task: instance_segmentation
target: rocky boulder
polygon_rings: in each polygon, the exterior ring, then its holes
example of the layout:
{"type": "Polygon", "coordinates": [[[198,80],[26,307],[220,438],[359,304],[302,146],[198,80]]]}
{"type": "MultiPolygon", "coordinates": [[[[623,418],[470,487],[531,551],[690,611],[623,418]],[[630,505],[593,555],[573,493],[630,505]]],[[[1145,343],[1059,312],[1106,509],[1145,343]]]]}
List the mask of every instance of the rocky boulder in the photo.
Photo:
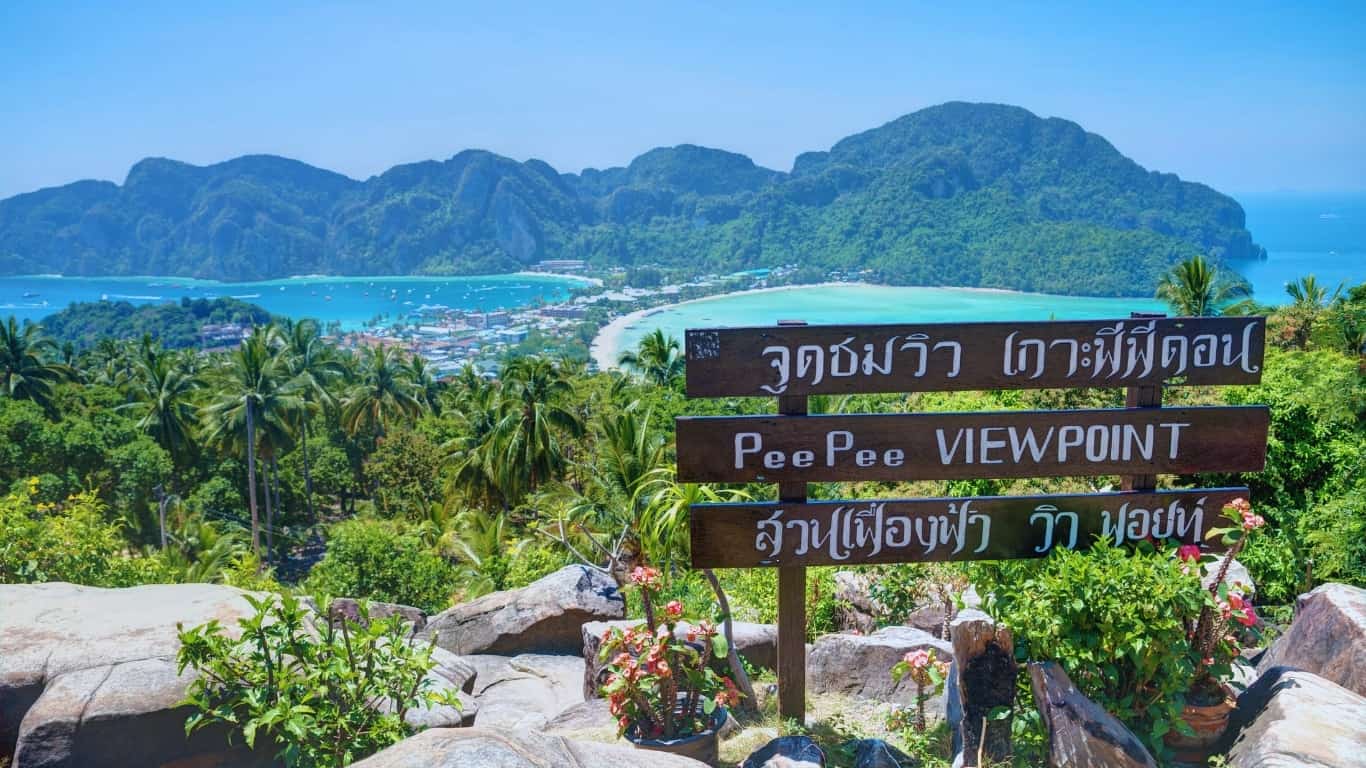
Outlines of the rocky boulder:
{"type": "Polygon", "coordinates": [[[1314,674],[1276,666],[1268,670],[1240,695],[1225,736],[1228,765],[1234,768],[1261,768],[1275,766],[1309,766],[1323,768],[1366,768],[1366,698],[1314,674]]]}
{"type": "Polygon", "coordinates": [[[531,732],[478,727],[465,729],[435,729],[422,732],[368,758],[353,764],[354,768],[531,768],[704,768],[705,764],[687,758],[636,749],[624,743],[610,744],[576,741],[560,737],[531,732]]]}
{"type": "Polygon", "coordinates": [[[364,602],[368,617],[372,620],[382,620],[399,615],[404,622],[410,624],[415,632],[424,628],[427,622],[427,614],[419,608],[400,604],[375,601],[363,601],[352,598],[336,598],[329,604],[328,615],[334,621],[345,619],[359,624],[361,616],[361,603],[364,602]]]}
{"type": "MultiPolygon", "coordinates": [[[[776,669],[777,657],[777,629],[775,625],[740,622],[732,622],[732,635],[737,654],[753,666],[776,669]]],[[[611,629],[627,630],[643,623],[633,620],[588,622],[582,626],[582,656],[586,662],[584,682],[584,698],[596,697],[602,682],[604,664],[597,659],[603,639],[611,629]]],[[[680,622],[675,630],[675,636],[680,639],[685,638],[690,625],[686,622],[680,622]]],[[[718,659],[715,666],[719,673],[729,675],[729,669],[725,659],[718,659]]]]}
{"type": "Polygon", "coordinates": [[[1366,695],[1366,612],[1366,590],[1343,584],[1329,583],[1299,597],[1293,622],[1284,634],[1277,639],[1258,662],[1259,669],[1265,670],[1278,666],[1293,666],[1313,673],[1362,695],[1366,695]]]}
{"type": "Polygon", "coordinates": [[[104,589],[61,583],[0,586],[0,763],[12,756],[14,768],[57,766],[159,766],[173,763],[248,766],[269,764],[268,754],[229,748],[225,732],[209,727],[187,738],[183,727],[192,710],[179,706],[193,677],[176,673],[177,622],[189,627],[215,619],[229,629],[254,612],[241,589],[210,584],[150,585],[124,589],[104,589]]]}
{"type": "Polygon", "coordinates": [[[572,564],[523,588],[493,593],[468,603],[456,606],[432,617],[419,633],[420,638],[436,638],[437,645],[458,654],[581,653],[583,642],[581,627],[586,622],[624,618],[625,603],[614,580],[602,572],[580,565],[572,564]]]}
{"type": "Polygon", "coordinates": [[[547,723],[584,700],[582,689],[585,662],[579,656],[525,654],[517,656],[474,655],[466,658],[478,671],[474,694],[479,706],[477,725],[488,728],[541,731],[547,723]]]}
{"type": "MultiPolygon", "coordinates": [[[[893,681],[891,667],[908,652],[921,649],[933,649],[938,660],[948,663],[954,658],[950,644],[912,626],[886,627],[869,635],[843,634],[826,635],[817,639],[807,658],[807,689],[813,693],[836,693],[893,702],[905,706],[915,704],[916,686],[908,676],[899,682],[893,681]]],[[[927,712],[943,716],[944,700],[942,693],[929,699],[926,704],[927,712]]]]}
{"type": "Polygon", "coordinates": [[[801,735],[790,735],[773,739],[747,757],[740,768],[824,768],[826,764],[826,755],[811,737],[801,735]]]}

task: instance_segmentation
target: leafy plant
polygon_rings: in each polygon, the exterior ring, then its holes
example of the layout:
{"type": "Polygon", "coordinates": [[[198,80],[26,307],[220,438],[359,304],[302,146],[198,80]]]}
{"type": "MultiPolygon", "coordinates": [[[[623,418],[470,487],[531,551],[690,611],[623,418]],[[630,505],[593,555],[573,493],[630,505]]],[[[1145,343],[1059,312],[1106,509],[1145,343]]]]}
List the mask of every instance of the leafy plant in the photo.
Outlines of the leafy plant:
{"type": "Polygon", "coordinates": [[[238,620],[239,637],[234,637],[216,619],[187,630],[179,626],[178,671],[193,669],[199,676],[190,686],[185,703],[198,710],[186,722],[187,735],[216,722],[224,725],[253,749],[260,740],[277,747],[277,758],[291,768],[330,768],[348,765],[412,734],[404,715],[414,707],[441,704],[458,705],[454,691],[433,691],[430,680],[432,646],[410,645],[406,640],[408,630],[397,616],[371,622],[363,606],[359,623],[345,620],[314,626],[296,599],[286,594],[257,599],[246,595],[256,614],[238,620]]]}
{"type": "Polygon", "coordinates": [[[355,519],[332,527],[326,555],[312,570],[304,585],[311,593],[329,596],[346,596],[412,605],[433,613],[448,607],[451,591],[458,578],[455,566],[425,546],[419,537],[398,521],[355,519]]]}
{"type": "Polygon", "coordinates": [[[1085,694],[1128,725],[1155,750],[1161,752],[1163,735],[1178,725],[1195,670],[1184,620],[1198,615],[1207,597],[1196,575],[1182,571],[1183,563],[1164,552],[1145,545],[1130,553],[1102,539],[1087,553],[1059,549],[1039,563],[1005,563],[979,570],[978,587],[988,596],[983,606],[1015,633],[1017,655],[1024,659],[1057,661],[1085,694]]]}
{"type": "Polygon", "coordinates": [[[608,701],[611,713],[618,718],[619,733],[639,739],[674,739],[699,733],[708,728],[718,707],[738,705],[741,694],[732,680],[711,670],[711,661],[728,656],[728,642],[717,626],[708,620],[690,622],[681,641],[678,636],[685,609],[678,600],[664,604],[662,621],[657,618],[652,600],[661,586],[658,571],[641,565],[631,573],[631,583],[640,593],[647,620],[633,629],[609,629],[598,655],[606,663],[607,679],[601,690],[608,701]]]}

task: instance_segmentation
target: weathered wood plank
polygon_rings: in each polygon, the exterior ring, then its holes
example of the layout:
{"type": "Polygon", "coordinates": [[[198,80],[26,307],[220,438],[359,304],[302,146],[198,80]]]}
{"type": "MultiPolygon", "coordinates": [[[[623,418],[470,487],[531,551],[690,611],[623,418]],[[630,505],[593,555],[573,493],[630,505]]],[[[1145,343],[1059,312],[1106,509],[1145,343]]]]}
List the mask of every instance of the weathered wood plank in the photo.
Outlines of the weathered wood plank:
{"type": "Polygon", "coordinates": [[[676,422],[678,478],[686,482],[800,482],[988,478],[1251,471],[1264,467],[1269,414],[1263,406],[823,416],[679,417],[676,422]]]}
{"type": "MultiPolygon", "coordinates": [[[[779,568],[777,590],[777,613],[778,633],[777,664],[779,711],[782,718],[805,722],[806,670],[806,573],[803,567],[779,568]]],[[[779,483],[779,499],[785,503],[805,503],[807,499],[807,483],[799,479],[779,483]]],[[[800,394],[778,397],[778,412],[785,416],[805,416],[808,412],[808,398],[800,394]]],[[[789,321],[781,324],[787,327],[805,325],[801,321],[789,321]]]]}
{"type": "Polygon", "coordinates": [[[1206,531],[1224,525],[1219,516],[1224,505],[1236,498],[1249,496],[1245,487],[1194,490],[1033,496],[843,501],[800,503],[775,502],[694,505],[691,509],[691,554],[694,568],[818,566],[1030,558],[1043,556],[1056,547],[1087,549],[1102,534],[1121,544],[1153,539],[1200,544],[1215,550],[1218,541],[1205,541],[1206,531]]]}
{"type": "Polygon", "coordinates": [[[1265,343],[1264,317],[1218,318],[1134,318],[1111,320],[885,325],[811,326],[699,329],[686,331],[686,390],[689,397],[754,396],[1125,386],[1140,384],[1251,384],[1260,381],[1265,343]]]}

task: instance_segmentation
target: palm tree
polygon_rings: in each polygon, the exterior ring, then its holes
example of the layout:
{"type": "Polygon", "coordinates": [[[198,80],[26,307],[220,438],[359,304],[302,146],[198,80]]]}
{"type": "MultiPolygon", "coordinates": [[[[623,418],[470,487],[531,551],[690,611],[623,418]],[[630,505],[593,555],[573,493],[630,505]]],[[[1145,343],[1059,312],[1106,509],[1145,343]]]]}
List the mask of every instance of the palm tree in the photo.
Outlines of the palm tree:
{"type": "Polygon", "coordinates": [[[288,432],[288,426],[294,416],[305,404],[297,389],[290,385],[288,371],[280,358],[273,354],[270,343],[270,330],[258,327],[227,359],[226,364],[215,373],[212,400],[201,410],[201,419],[207,440],[228,450],[243,452],[246,456],[253,553],[260,557],[260,522],[257,500],[257,454],[261,438],[257,431],[263,431],[269,439],[288,432]]]}
{"type": "MultiPolygon", "coordinates": [[[[331,406],[334,402],[329,387],[331,383],[345,376],[346,369],[333,353],[333,348],[326,344],[320,336],[317,323],[309,318],[298,322],[286,321],[280,330],[277,343],[282,345],[288,369],[293,380],[300,388],[303,398],[310,403],[331,406]]],[[[312,485],[310,456],[308,447],[311,407],[301,410],[302,419],[298,429],[301,440],[306,503],[310,517],[315,517],[312,485]]]]}
{"type": "Polygon", "coordinates": [[[511,486],[504,492],[510,501],[516,501],[525,493],[534,491],[538,485],[554,477],[563,468],[564,460],[560,447],[559,432],[577,436],[582,433],[582,425],[576,415],[559,403],[572,391],[572,386],[557,365],[550,360],[539,356],[528,356],[512,360],[505,370],[502,384],[504,413],[497,428],[502,457],[510,474],[511,486]]]}
{"type": "Polygon", "coordinates": [[[459,494],[485,508],[506,505],[507,501],[501,490],[507,486],[505,469],[507,465],[499,457],[498,434],[502,410],[501,391],[474,374],[472,378],[465,377],[463,372],[457,379],[457,385],[452,391],[456,393],[453,416],[458,428],[458,436],[443,447],[454,464],[454,470],[448,478],[447,495],[459,494]]]}
{"type": "Polygon", "coordinates": [[[1341,284],[1330,294],[1327,288],[1318,281],[1315,275],[1310,274],[1286,285],[1286,291],[1294,306],[1315,311],[1320,310],[1334,301],[1341,295],[1342,289],[1341,284]]]}
{"type": "Polygon", "coordinates": [[[1156,298],[1165,301],[1176,315],[1192,317],[1220,315],[1225,308],[1234,303],[1251,297],[1251,288],[1247,281],[1235,273],[1228,275],[1221,274],[1217,267],[1211,265],[1201,256],[1197,255],[1176,265],[1172,270],[1162,277],[1156,290],[1156,298]]]}
{"type": "Polygon", "coordinates": [[[440,394],[442,389],[440,384],[435,378],[425,359],[420,355],[414,354],[407,361],[408,376],[415,388],[418,399],[422,401],[425,407],[433,413],[439,416],[441,412],[440,394]]]}
{"type": "Polygon", "coordinates": [[[660,386],[671,386],[674,381],[683,374],[685,365],[678,339],[672,336],[666,336],[661,329],[656,329],[640,340],[636,350],[627,350],[620,355],[618,363],[623,367],[632,370],[641,375],[648,381],[660,386]]]}
{"type": "Polygon", "coordinates": [[[353,436],[365,431],[381,437],[393,422],[401,418],[414,418],[422,412],[424,407],[410,378],[401,353],[396,347],[378,346],[363,354],[359,374],[359,382],[348,395],[343,403],[341,415],[342,426],[353,436]]]}
{"type": "Polygon", "coordinates": [[[58,352],[55,343],[44,335],[40,326],[28,323],[20,328],[14,316],[10,316],[5,324],[0,324],[0,394],[15,399],[29,399],[50,412],[52,408],[53,386],[68,377],[71,369],[49,358],[58,352]]]}
{"type": "Polygon", "coordinates": [[[137,427],[156,440],[178,464],[184,465],[183,459],[194,449],[193,431],[196,419],[196,405],[192,402],[201,384],[193,372],[184,368],[185,357],[156,349],[151,356],[142,358],[137,366],[131,394],[135,401],[118,407],[133,412],[137,419],[137,427]]]}

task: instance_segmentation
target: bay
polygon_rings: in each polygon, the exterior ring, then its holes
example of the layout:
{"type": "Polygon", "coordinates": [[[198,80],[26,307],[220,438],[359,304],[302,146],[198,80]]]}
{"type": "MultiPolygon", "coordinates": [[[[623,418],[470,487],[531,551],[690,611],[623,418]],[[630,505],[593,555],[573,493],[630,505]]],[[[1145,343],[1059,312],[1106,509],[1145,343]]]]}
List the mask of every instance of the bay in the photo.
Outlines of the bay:
{"type": "Polygon", "coordinates": [[[356,330],[379,315],[391,323],[424,306],[471,311],[520,308],[539,302],[557,302],[566,299],[574,287],[588,284],[585,278],[519,273],[506,275],[459,277],[300,277],[248,283],[224,283],[183,278],[133,277],[90,278],[51,276],[0,277],[0,319],[14,314],[19,320],[39,320],[78,301],[127,301],[134,304],[173,302],[187,296],[192,299],[233,297],[261,306],[272,313],[296,318],[309,317],[325,322],[339,321],[343,330],[356,330]]]}

